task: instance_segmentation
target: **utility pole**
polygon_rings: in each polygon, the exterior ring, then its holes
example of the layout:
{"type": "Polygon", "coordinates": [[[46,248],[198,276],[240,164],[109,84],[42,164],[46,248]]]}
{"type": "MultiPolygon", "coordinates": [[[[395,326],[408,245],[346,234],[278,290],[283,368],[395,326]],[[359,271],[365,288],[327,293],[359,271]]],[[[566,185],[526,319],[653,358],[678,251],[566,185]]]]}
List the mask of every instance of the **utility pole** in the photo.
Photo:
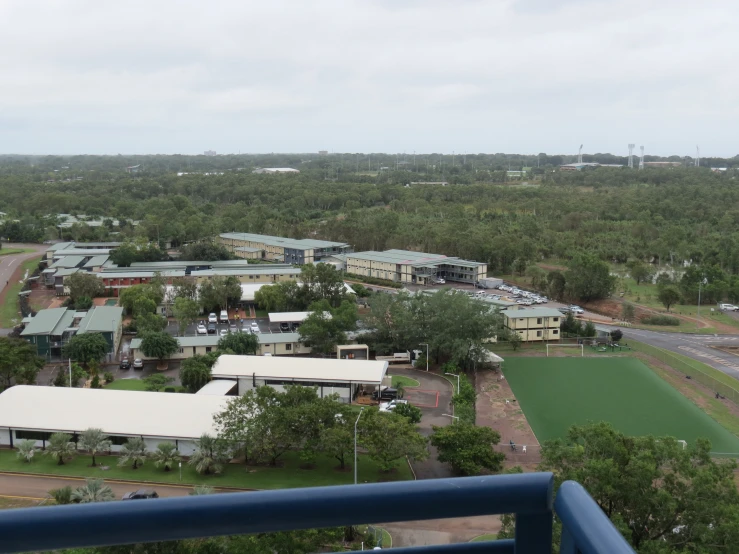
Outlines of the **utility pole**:
{"type": "Polygon", "coordinates": [[[354,484],[357,485],[357,426],[362,414],[364,407],[361,407],[360,411],[354,426],[354,484]]]}

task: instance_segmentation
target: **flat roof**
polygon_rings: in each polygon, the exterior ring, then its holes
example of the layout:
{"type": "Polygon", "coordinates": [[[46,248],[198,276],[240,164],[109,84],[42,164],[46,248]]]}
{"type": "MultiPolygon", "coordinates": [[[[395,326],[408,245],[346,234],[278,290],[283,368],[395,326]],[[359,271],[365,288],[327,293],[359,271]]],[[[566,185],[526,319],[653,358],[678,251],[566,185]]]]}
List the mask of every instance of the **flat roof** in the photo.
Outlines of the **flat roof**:
{"type": "Polygon", "coordinates": [[[238,385],[238,381],[234,380],[212,380],[195,393],[197,395],[205,395],[224,396],[228,394],[232,389],[238,385]]]}
{"type": "Polygon", "coordinates": [[[410,251],[404,250],[391,249],[383,252],[373,251],[358,252],[345,254],[347,260],[352,258],[387,263],[407,265],[412,265],[415,267],[437,267],[442,264],[455,265],[473,267],[484,265],[484,262],[479,262],[466,260],[456,257],[449,257],[444,255],[410,251]]]}
{"type": "Polygon", "coordinates": [[[542,307],[540,308],[520,308],[516,310],[504,310],[500,312],[510,318],[515,319],[535,317],[539,318],[548,317],[565,317],[559,310],[552,308],[546,308],[542,307]]]}
{"type": "Polygon", "coordinates": [[[270,323],[297,322],[302,322],[310,316],[314,312],[308,311],[303,312],[286,312],[270,313],[268,314],[270,323]]]}
{"type": "Polygon", "coordinates": [[[40,335],[61,335],[65,329],[69,328],[73,321],[75,312],[64,308],[42,309],[32,318],[30,322],[21,333],[21,336],[40,335]]]}
{"type": "Polygon", "coordinates": [[[212,369],[212,376],[217,377],[245,377],[269,378],[302,381],[348,382],[380,385],[388,367],[387,362],[372,360],[345,360],[322,358],[308,358],[265,356],[249,356],[225,355],[219,357],[212,369]]]}
{"type": "Polygon", "coordinates": [[[115,332],[120,325],[121,320],[123,316],[123,308],[115,306],[95,306],[89,310],[80,323],[78,333],[81,334],[88,332],[115,332]]]}
{"type": "Polygon", "coordinates": [[[215,436],[216,432],[213,416],[226,408],[229,399],[219,396],[78,388],[17,385],[0,393],[0,427],[4,428],[51,431],[79,432],[91,427],[101,428],[106,434],[140,436],[195,439],[206,433],[215,436]]]}
{"type": "Polygon", "coordinates": [[[348,243],[337,242],[314,239],[296,239],[281,237],[248,233],[223,233],[219,237],[230,240],[238,240],[264,244],[272,246],[278,246],[286,248],[307,250],[308,249],[316,249],[340,247],[349,247],[348,243]]]}
{"type": "Polygon", "coordinates": [[[222,275],[246,275],[250,274],[255,275],[298,275],[302,272],[299,268],[291,266],[287,267],[279,267],[275,268],[267,264],[252,264],[249,269],[240,268],[236,269],[222,268],[216,268],[204,270],[195,270],[190,273],[194,277],[222,275]],[[253,267],[258,269],[250,269],[253,267]]]}

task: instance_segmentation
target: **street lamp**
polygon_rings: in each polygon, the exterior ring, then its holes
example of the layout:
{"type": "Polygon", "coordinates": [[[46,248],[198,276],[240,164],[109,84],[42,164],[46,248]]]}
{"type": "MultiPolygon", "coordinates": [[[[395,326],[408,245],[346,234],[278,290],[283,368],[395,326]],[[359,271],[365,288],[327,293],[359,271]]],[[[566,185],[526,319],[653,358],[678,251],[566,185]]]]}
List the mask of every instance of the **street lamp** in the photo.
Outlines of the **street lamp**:
{"type": "Polygon", "coordinates": [[[420,346],[425,346],[426,348],[426,370],[428,373],[429,369],[429,344],[427,343],[421,343],[420,346]]]}
{"type": "Polygon", "coordinates": [[[361,407],[360,411],[354,426],[354,484],[357,485],[357,426],[362,414],[364,407],[361,407]]]}
{"type": "MultiPolygon", "coordinates": [[[[460,382],[460,375],[458,374],[449,373],[445,372],[445,375],[453,376],[457,378],[457,383],[456,394],[459,394],[460,382]]],[[[452,412],[454,415],[454,404],[452,401],[452,412]]],[[[450,417],[454,417],[453,415],[450,417]]]]}
{"type": "Polygon", "coordinates": [[[696,329],[698,330],[699,329],[700,319],[700,313],[701,293],[702,285],[707,284],[708,280],[704,277],[699,283],[698,305],[697,312],[696,329]]]}

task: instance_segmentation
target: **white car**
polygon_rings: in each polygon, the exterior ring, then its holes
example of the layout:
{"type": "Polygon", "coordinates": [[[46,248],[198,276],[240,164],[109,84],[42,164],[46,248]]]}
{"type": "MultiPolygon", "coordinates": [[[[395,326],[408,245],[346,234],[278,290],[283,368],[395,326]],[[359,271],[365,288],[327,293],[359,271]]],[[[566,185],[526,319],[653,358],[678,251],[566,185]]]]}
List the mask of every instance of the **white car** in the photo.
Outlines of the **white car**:
{"type": "Polygon", "coordinates": [[[258,323],[256,322],[252,322],[251,325],[251,331],[253,334],[257,334],[260,333],[260,329],[258,323]]]}
{"type": "Polygon", "coordinates": [[[215,313],[210,313],[208,316],[208,322],[211,323],[216,323],[218,322],[217,317],[215,313]]]}
{"type": "Polygon", "coordinates": [[[197,334],[200,335],[207,335],[207,330],[206,326],[202,323],[199,323],[197,327],[197,334]]]}
{"type": "Polygon", "coordinates": [[[402,404],[406,404],[409,402],[406,400],[395,399],[388,402],[380,403],[379,408],[379,412],[389,412],[394,410],[398,405],[402,404]]]}
{"type": "Polygon", "coordinates": [[[221,328],[223,329],[220,329],[219,333],[221,337],[225,336],[229,334],[229,330],[225,328],[221,328]]]}
{"type": "Polygon", "coordinates": [[[575,314],[579,315],[584,314],[584,310],[580,307],[575,305],[571,306],[570,305],[569,310],[574,314],[575,314]]]}
{"type": "Polygon", "coordinates": [[[724,303],[725,304],[719,304],[719,309],[723,311],[738,311],[739,307],[736,306],[732,304],[728,304],[724,303]]]}

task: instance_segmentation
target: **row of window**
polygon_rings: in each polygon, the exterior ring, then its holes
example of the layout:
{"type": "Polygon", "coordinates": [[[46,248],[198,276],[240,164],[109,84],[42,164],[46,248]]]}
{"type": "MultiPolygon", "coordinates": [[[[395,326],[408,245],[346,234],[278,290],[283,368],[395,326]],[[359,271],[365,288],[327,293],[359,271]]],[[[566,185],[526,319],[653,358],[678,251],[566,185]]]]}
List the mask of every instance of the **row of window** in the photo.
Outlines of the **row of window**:
{"type": "MultiPolygon", "coordinates": [[[[47,432],[20,430],[15,430],[15,439],[21,440],[48,441],[52,433],[47,432]]],[[[112,444],[118,446],[125,444],[130,437],[118,436],[113,435],[108,437],[112,444]]],[[[77,443],[79,439],[79,435],[76,433],[72,433],[72,442],[77,443]]]]}
{"type": "Polygon", "coordinates": [[[281,380],[265,380],[266,385],[274,386],[296,385],[311,387],[338,388],[350,388],[350,383],[334,382],[315,382],[303,381],[281,380]]]}
{"type": "MultiPolygon", "coordinates": [[[[549,331],[551,335],[556,335],[560,332],[559,331],[558,329],[550,329],[549,331]]],[[[538,330],[540,331],[536,331],[536,336],[538,337],[542,337],[542,331],[538,330]]],[[[523,330],[519,330],[518,333],[522,335],[526,332],[523,330]]]]}

